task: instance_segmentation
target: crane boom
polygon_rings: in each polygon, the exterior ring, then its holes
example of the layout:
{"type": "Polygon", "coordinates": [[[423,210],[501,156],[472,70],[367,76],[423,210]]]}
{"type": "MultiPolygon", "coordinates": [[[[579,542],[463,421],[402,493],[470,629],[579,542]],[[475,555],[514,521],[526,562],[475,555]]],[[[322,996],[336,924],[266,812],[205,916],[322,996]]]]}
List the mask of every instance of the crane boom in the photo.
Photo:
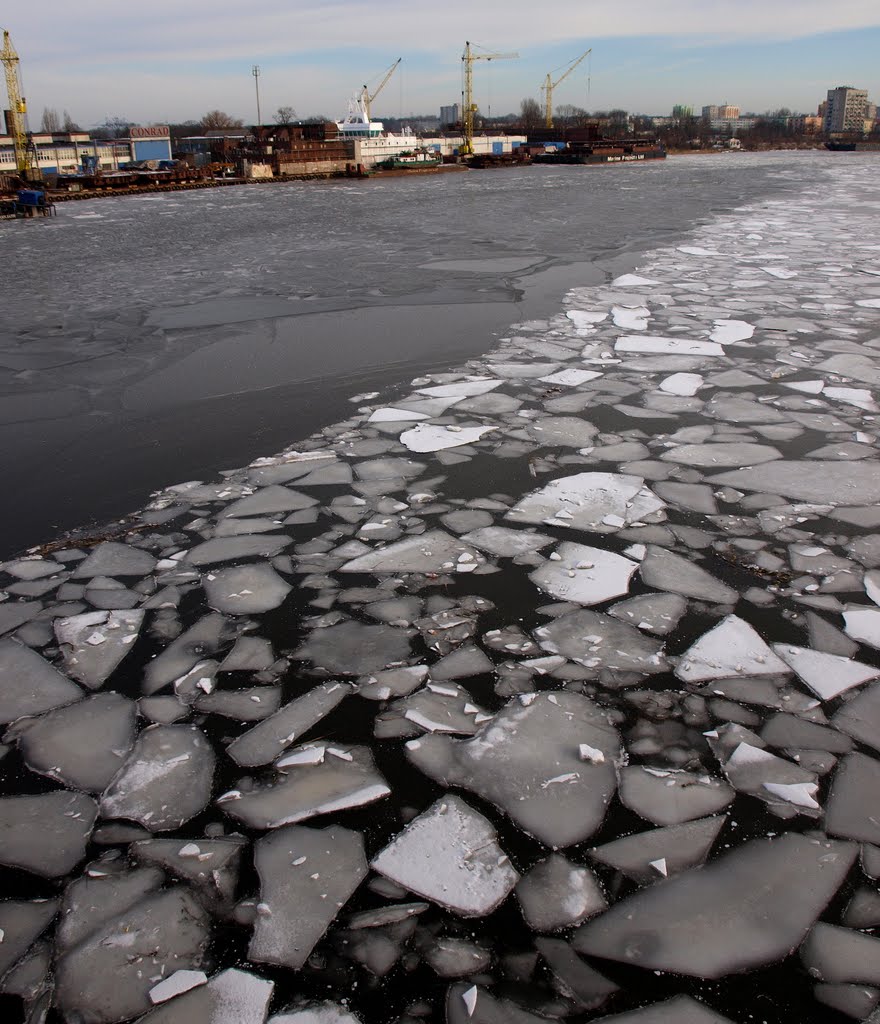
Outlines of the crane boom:
{"type": "Polygon", "coordinates": [[[545,94],[545,127],[549,129],[553,128],[552,105],[552,100],[553,90],[564,81],[587,56],[592,52],[592,47],[573,61],[559,78],[554,83],[551,73],[547,74],[545,82],[542,88],[545,94]]]}
{"type": "Polygon", "coordinates": [[[362,88],[362,99],[368,123],[371,117],[371,104],[376,98],[388,82],[402,60],[402,58],[398,58],[390,67],[374,91],[371,96],[365,83],[362,88]]]}
{"type": "Polygon", "coordinates": [[[19,57],[13,46],[9,32],[4,29],[3,36],[3,48],[0,54],[4,67],[11,122],[10,126],[13,142],[17,171],[23,178],[27,178],[31,163],[24,120],[26,106],[19,87],[19,57]]]}
{"type": "Polygon", "coordinates": [[[473,101],[473,62],[480,60],[515,59],[519,58],[519,53],[473,53],[470,42],[466,41],[465,49],[462,59],[464,74],[463,105],[463,141],[460,151],[460,155],[473,155],[473,115],[477,108],[473,101]]]}

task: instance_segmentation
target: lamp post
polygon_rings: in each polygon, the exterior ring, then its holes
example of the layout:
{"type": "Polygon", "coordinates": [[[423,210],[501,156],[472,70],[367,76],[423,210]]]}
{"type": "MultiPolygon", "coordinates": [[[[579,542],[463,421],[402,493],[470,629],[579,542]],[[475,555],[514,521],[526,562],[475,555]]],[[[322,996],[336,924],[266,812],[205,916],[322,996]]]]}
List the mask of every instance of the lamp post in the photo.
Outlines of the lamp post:
{"type": "Polygon", "coordinates": [[[260,73],[260,69],[258,65],[253,65],[252,72],[255,82],[257,113],[257,124],[262,125],[260,106],[259,81],[260,73]]]}

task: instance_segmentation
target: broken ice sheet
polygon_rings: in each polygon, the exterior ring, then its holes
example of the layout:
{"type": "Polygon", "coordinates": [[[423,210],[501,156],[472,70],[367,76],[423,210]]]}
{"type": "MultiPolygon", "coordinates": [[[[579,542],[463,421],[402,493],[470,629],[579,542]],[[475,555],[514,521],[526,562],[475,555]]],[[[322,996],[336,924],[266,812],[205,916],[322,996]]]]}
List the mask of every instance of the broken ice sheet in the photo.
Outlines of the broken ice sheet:
{"type": "Polygon", "coordinates": [[[635,335],[619,337],[615,344],[615,352],[620,353],[638,353],[655,354],[659,353],[679,355],[723,356],[725,352],[721,345],[713,341],[704,341],[681,338],[671,338],[635,335]]]}
{"type": "Polygon", "coordinates": [[[600,1024],[733,1024],[730,1018],[723,1016],[687,995],[678,995],[659,1003],[654,1003],[635,1010],[601,1018],[600,1024]]]}
{"type": "Polygon", "coordinates": [[[666,769],[662,770],[638,765],[631,765],[621,769],[619,795],[622,803],[641,817],[657,825],[668,826],[675,825],[721,811],[731,803],[735,795],[733,789],[726,783],[713,777],[679,770],[666,769]]]}
{"type": "Polygon", "coordinates": [[[502,809],[521,829],[555,849],[582,841],[599,829],[616,786],[615,764],[621,753],[619,736],[599,707],[576,693],[525,694],[506,705],[468,741],[434,734],[407,743],[407,758],[436,782],[468,789],[502,809]],[[590,752],[587,758],[581,757],[581,746],[590,752]]]}
{"type": "Polygon", "coordinates": [[[704,862],[727,819],[724,815],[688,821],[683,823],[626,836],[590,850],[589,855],[593,860],[616,869],[640,884],[652,883],[704,862]]]}
{"type": "Polygon", "coordinates": [[[600,532],[610,532],[640,520],[652,522],[663,521],[665,504],[646,486],[643,478],[626,474],[596,473],[587,472],[563,477],[525,496],[507,514],[506,518],[517,521],[538,524],[544,523],[576,529],[600,532]]]}
{"type": "Polygon", "coordinates": [[[377,771],[369,748],[356,746],[337,746],[330,744],[314,744],[292,750],[275,764],[279,774],[274,782],[245,791],[233,790],[220,797],[217,802],[226,813],[253,828],[264,829],[297,823],[324,814],[366,805],[387,796],[391,791],[383,776],[377,771]]]}
{"type": "Polygon", "coordinates": [[[55,708],[71,704],[82,699],[84,694],[80,687],[56,670],[51,664],[30,648],[14,640],[0,640],[0,723],[12,722],[21,717],[37,715],[55,708]]]}
{"type": "Polygon", "coordinates": [[[291,588],[275,571],[270,564],[265,563],[228,568],[209,573],[202,579],[209,606],[222,613],[233,615],[250,615],[272,610],[284,601],[291,588]]]}
{"type": "Polygon", "coordinates": [[[608,614],[642,630],[662,636],[672,632],[687,609],[687,600],[678,594],[645,594],[617,603],[608,610],[608,614]]]}
{"type": "Polygon", "coordinates": [[[588,918],[607,909],[607,902],[597,881],[589,869],[575,864],[558,854],[552,854],[528,871],[516,885],[516,896],[526,922],[532,930],[540,932],[554,932],[578,925],[588,918]]]}
{"type": "Polygon", "coordinates": [[[647,585],[656,589],[679,594],[684,596],[722,604],[735,604],[739,596],[737,591],[716,579],[693,561],[657,545],[648,545],[645,558],[641,561],[640,574],[642,579],[647,585]]]}
{"type": "Polygon", "coordinates": [[[419,453],[435,452],[468,444],[478,440],[496,428],[492,426],[484,427],[459,427],[419,424],[412,429],[404,432],[400,435],[400,442],[409,450],[419,453]]]}
{"type": "Polygon", "coordinates": [[[97,689],[103,684],[130,650],[137,639],[144,619],[144,611],[137,609],[93,612],[55,620],[54,628],[64,659],[65,669],[72,677],[91,689],[97,689]]]}
{"type": "Polygon", "coordinates": [[[572,601],[585,605],[599,604],[627,593],[632,576],[639,564],[611,551],[564,541],[556,550],[557,560],[548,560],[528,576],[542,591],[564,601],[572,601]]]}
{"type": "Polygon", "coordinates": [[[461,535],[461,541],[501,557],[513,557],[538,551],[553,543],[553,538],[545,534],[527,530],[515,530],[498,526],[485,526],[461,535]]]}
{"type": "Polygon", "coordinates": [[[255,865],[260,878],[260,900],[248,954],[252,961],[286,966],[296,970],[302,967],[334,919],[368,873],[362,837],[359,833],[337,826],[319,830],[291,824],[257,840],[254,849],[255,865]]]}
{"type": "Polygon", "coordinates": [[[34,796],[13,796],[0,798],[0,864],[19,868],[49,878],[61,877],[67,874],[83,859],[97,813],[95,801],[82,794],[61,790],[34,796]]]}
{"type": "Polygon", "coordinates": [[[801,680],[822,700],[829,700],[850,689],[880,676],[880,669],[846,658],[820,651],[783,644],[774,644],[773,649],[778,656],[792,668],[801,680]]]}
{"type": "Polygon", "coordinates": [[[420,536],[409,538],[380,547],[367,554],[357,557],[341,566],[339,572],[370,572],[374,573],[471,571],[486,560],[476,549],[460,539],[456,538],[442,530],[430,530],[420,536]]]}
{"type": "Polygon", "coordinates": [[[858,851],[854,844],[824,841],[790,833],[773,839],[749,841],[705,866],[692,868],[663,883],[641,890],[579,928],[572,943],[579,952],[642,967],[712,980],[782,959],[798,946],[845,879],[858,851]]]}
{"type": "Polygon", "coordinates": [[[388,625],[367,625],[353,621],[345,621],[335,625],[316,628],[310,634],[307,640],[296,652],[295,657],[300,660],[309,660],[317,667],[333,674],[356,675],[377,671],[408,662],[411,651],[410,633],[402,629],[388,625]]]}
{"type": "Polygon", "coordinates": [[[371,864],[374,870],[412,892],[465,917],[480,917],[490,913],[505,900],[519,879],[507,856],[498,844],[496,831],[488,820],[458,797],[449,794],[442,797],[412,822],[387,846],[376,855],[371,864]]]}
{"type": "Polygon", "coordinates": [[[785,662],[776,656],[751,625],[735,615],[729,615],[716,626],[703,635],[682,655],[675,671],[677,677],[686,682],[692,682],[736,676],[786,675],[790,671],[785,662]]]}

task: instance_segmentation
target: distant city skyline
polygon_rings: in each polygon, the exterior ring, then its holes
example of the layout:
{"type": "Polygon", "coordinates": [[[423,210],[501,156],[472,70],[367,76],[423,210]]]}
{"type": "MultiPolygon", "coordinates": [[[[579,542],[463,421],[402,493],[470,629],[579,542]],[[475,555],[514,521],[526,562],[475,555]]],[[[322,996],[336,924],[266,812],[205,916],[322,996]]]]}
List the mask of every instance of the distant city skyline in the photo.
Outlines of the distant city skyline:
{"type": "Polygon", "coordinates": [[[257,120],[252,65],[260,65],[261,109],[266,122],[278,106],[291,106],[303,117],[320,113],[336,119],[346,112],[348,98],[365,82],[376,81],[398,56],[404,61],[374,106],[374,115],[438,114],[440,106],[460,102],[460,58],[466,37],[491,51],[519,51],[520,59],[478,64],[475,76],[475,98],[483,113],[503,114],[517,111],[523,97],[541,100],[540,86],[547,72],[560,71],[590,46],[594,51],[554,94],[554,105],[571,104],[591,110],[618,108],[646,114],[665,114],[678,104],[695,107],[728,103],[756,112],[783,107],[811,114],[834,86],[849,85],[866,90],[874,101],[879,95],[880,6],[873,0],[843,0],[833,5],[815,0],[747,0],[709,5],[701,0],[628,0],[624,22],[619,7],[585,0],[553,0],[539,9],[520,0],[488,0],[477,7],[454,0],[441,7],[412,0],[297,2],[266,0],[252,8],[217,0],[207,12],[160,0],[137,10],[97,0],[84,7],[47,0],[38,19],[14,15],[3,23],[19,53],[31,127],[38,128],[43,106],[67,111],[85,128],[115,116],[139,123],[197,120],[209,109],[219,108],[249,124],[257,120]]]}

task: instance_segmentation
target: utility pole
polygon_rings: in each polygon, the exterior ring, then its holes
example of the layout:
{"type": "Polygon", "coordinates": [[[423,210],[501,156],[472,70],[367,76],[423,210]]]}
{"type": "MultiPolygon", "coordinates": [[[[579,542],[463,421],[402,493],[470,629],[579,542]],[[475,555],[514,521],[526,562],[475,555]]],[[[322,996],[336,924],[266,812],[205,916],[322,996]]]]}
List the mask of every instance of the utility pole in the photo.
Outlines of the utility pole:
{"type": "Polygon", "coordinates": [[[259,80],[260,74],[260,69],[258,65],[253,65],[252,72],[255,82],[257,117],[257,124],[261,125],[262,123],[260,105],[259,80]]]}

